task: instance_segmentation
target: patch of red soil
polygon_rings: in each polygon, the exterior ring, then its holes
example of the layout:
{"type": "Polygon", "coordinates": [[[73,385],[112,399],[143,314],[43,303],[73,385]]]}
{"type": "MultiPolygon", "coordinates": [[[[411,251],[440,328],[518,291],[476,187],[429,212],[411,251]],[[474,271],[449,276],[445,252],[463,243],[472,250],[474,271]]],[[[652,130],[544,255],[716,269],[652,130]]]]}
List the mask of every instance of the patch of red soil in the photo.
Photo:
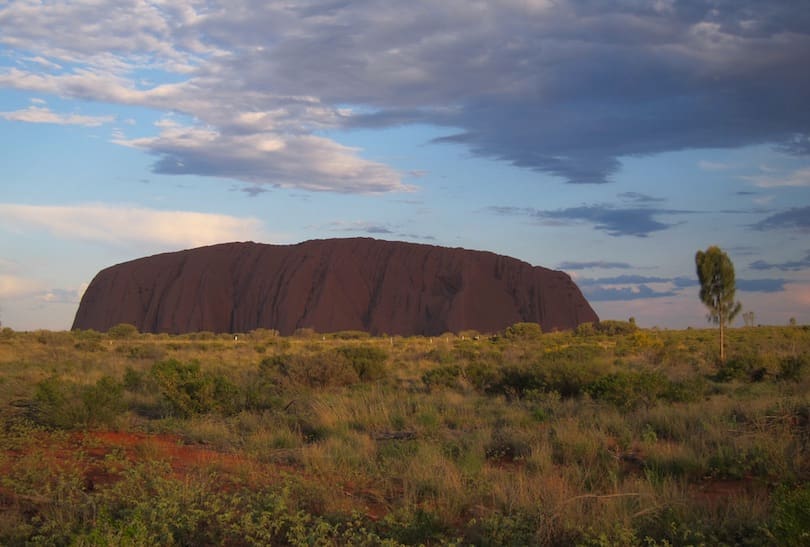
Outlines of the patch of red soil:
{"type": "Polygon", "coordinates": [[[769,487],[764,481],[758,480],[752,477],[744,477],[740,479],[706,479],[695,486],[694,494],[694,499],[711,506],[721,505],[731,500],[743,498],[748,498],[760,496],[767,497],[769,493],[769,487]]]}
{"type": "MultiPolygon", "coordinates": [[[[289,464],[269,463],[239,454],[220,451],[198,444],[189,444],[178,435],[103,431],[74,433],[67,435],[43,435],[31,439],[25,448],[0,451],[0,475],[5,475],[15,469],[20,472],[28,457],[50,470],[79,472],[83,478],[85,491],[90,492],[117,482],[129,467],[147,461],[166,463],[173,478],[193,480],[202,472],[215,471],[219,487],[228,489],[243,485],[257,489],[280,482],[285,476],[293,475],[305,481],[320,482],[317,477],[309,476],[306,471],[289,464]]],[[[380,518],[389,512],[387,506],[378,496],[355,485],[348,483],[337,485],[345,497],[340,505],[348,512],[357,511],[365,513],[374,518],[380,518]]],[[[45,503],[49,500],[29,500],[10,489],[0,487],[0,509],[26,502],[45,503]]]]}
{"type": "MultiPolygon", "coordinates": [[[[74,434],[68,441],[69,445],[61,450],[82,449],[88,460],[88,466],[85,473],[89,487],[115,482],[123,469],[117,470],[106,461],[109,455],[115,455],[129,464],[147,460],[167,462],[176,478],[183,478],[203,469],[214,469],[225,478],[235,479],[250,474],[253,481],[259,479],[253,471],[257,468],[251,459],[235,454],[214,450],[204,446],[185,443],[179,436],[164,434],[150,435],[139,433],[117,432],[89,432],[74,434]]],[[[264,468],[266,482],[278,477],[278,468],[264,468]]]]}

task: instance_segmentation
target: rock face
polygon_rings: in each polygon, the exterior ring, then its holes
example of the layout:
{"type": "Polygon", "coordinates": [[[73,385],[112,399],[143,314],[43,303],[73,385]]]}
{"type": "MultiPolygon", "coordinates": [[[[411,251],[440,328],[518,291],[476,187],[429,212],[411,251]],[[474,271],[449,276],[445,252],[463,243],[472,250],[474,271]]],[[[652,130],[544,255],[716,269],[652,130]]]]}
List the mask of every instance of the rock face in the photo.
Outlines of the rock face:
{"type": "Polygon", "coordinates": [[[181,333],[198,331],[245,332],[258,328],[276,329],[282,334],[289,334],[300,328],[311,328],[320,333],[359,329],[373,334],[432,335],[469,329],[495,333],[516,322],[538,322],[544,331],[571,329],[584,322],[598,321],[597,316],[568,275],[488,252],[361,238],[306,241],[296,245],[271,245],[248,242],[229,243],[152,256],[112,266],[98,273],[84,293],[72,328],[104,331],[119,323],[131,323],[143,332],[181,333]]]}

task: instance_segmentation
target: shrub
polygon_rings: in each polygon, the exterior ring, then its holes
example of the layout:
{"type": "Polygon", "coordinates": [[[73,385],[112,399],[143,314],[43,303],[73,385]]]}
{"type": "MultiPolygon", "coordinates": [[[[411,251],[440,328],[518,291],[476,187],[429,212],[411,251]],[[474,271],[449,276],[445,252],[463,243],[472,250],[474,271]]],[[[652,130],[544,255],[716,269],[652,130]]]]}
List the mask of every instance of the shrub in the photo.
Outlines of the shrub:
{"type": "Polygon", "coordinates": [[[775,502],[773,512],[773,528],[772,532],[780,545],[796,547],[810,544],[810,486],[806,485],[792,490],[782,485],[775,493],[775,502]]]}
{"type": "Polygon", "coordinates": [[[457,387],[462,370],[460,366],[456,365],[447,365],[430,370],[423,374],[422,380],[429,388],[442,386],[447,387],[457,387]]]}
{"type": "Polygon", "coordinates": [[[353,345],[339,348],[337,353],[347,359],[357,374],[361,381],[370,381],[379,379],[385,376],[385,363],[388,357],[387,353],[380,348],[369,345],[353,345]]]}
{"type": "Polygon", "coordinates": [[[734,356],[726,360],[720,367],[715,377],[716,381],[727,382],[734,380],[759,381],[763,379],[766,371],[762,357],[757,354],[744,355],[734,356]]]}
{"type": "Polygon", "coordinates": [[[456,362],[456,355],[452,352],[445,349],[435,348],[428,351],[425,355],[425,359],[433,361],[437,363],[447,365],[456,362]]]}
{"type": "Polygon", "coordinates": [[[120,323],[108,329],[107,334],[109,337],[117,339],[126,339],[131,338],[137,335],[139,331],[134,325],[125,323],[120,323]]]}
{"type": "Polygon", "coordinates": [[[490,547],[506,545],[518,546],[523,545],[533,545],[538,544],[538,530],[548,527],[539,516],[522,513],[504,514],[496,512],[478,520],[474,520],[469,523],[465,532],[465,539],[469,544],[490,547]]]}
{"type": "Polygon", "coordinates": [[[671,402],[694,402],[698,401],[705,396],[708,386],[708,382],[702,377],[697,377],[679,381],[670,381],[668,386],[664,392],[660,394],[661,398],[671,402]]]}
{"type": "Polygon", "coordinates": [[[485,448],[485,458],[488,460],[502,462],[510,462],[520,459],[524,459],[531,455],[531,447],[529,442],[524,433],[518,430],[513,430],[508,429],[496,429],[492,434],[490,441],[485,448]]]}
{"type": "Polygon", "coordinates": [[[187,418],[195,414],[217,411],[227,413],[234,411],[238,392],[235,386],[226,379],[220,375],[205,374],[201,372],[199,363],[194,361],[185,364],[173,359],[169,359],[155,364],[151,370],[151,376],[156,381],[160,393],[168,403],[172,413],[182,417],[187,418]]]}
{"type": "Polygon", "coordinates": [[[414,511],[404,510],[387,515],[383,523],[388,535],[398,541],[408,545],[412,545],[432,543],[432,540],[439,540],[446,528],[439,517],[422,509],[418,509],[414,511]]]}
{"type": "Polygon", "coordinates": [[[804,356],[790,356],[782,358],[779,363],[779,370],[778,378],[782,380],[794,381],[796,382],[800,381],[805,372],[808,368],[808,357],[803,355],[804,356]]]}
{"type": "Polygon", "coordinates": [[[347,340],[363,340],[371,338],[371,334],[365,331],[353,330],[347,330],[343,331],[338,331],[330,336],[336,339],[347,340]]]}
{"type": "Polygon", "coordinates": [[[94,330],[90,329],[91,330],[82,330],[72,331],[72,334],[75,341],[74,348],[80,351],[86,351],[90,352],[101,351],[105,349],[101,342],[103,338],[102,334],[94,330]]]}
{"type": "Polygon", "coordinates": [[[102,425],[111,425],[117,415],[123,410],[122,396],[123,386],[107,376],[103,377],[93,385],[81,385],[64,381],[57,377],[53,376],[37,384],[35,395],[37,421],[52,427],[68,429],[78,427],[94,427],[102,425]]]}
{"type": "Polygon", "coordinates": [[[765,451],[758,447],[752,447],[743,451],[727,446],[719,446],[716,453],[709,458],[708,465],[711,475],[717,478],[739,480],[749,475],[758,476],[766,476],[772,466],[765,451]]]}
{"type": "Polygon", "coordinates": [[[608,335],[609,336],[630,334],[636,331],[638,328],[634,321],[606,320],[598,321],[594,326],[595,330],[599,333],[608,335]]]}
{"type": "Polygon", "coordinates": [[[512,340],[531,340],[539,338],[542,334],[541,326],[537,323],[529,322],[518,322],[506,328],[503,335],[506,338],[512,340]]]}
{"type": "Polygon", "coordinates": [[[587,391],[594,399],[605,401],[623,410],[632,410],[643,404],[649,406],[666,393],[669,387],[669,382],[663,374],[656,372],[625,372],[609,374],[599,379],[588,386],[587,391]]]}
{"type": "Polygon", "coordinates": [[[155,361],[163,359],[166,357],[166,351],[162,346],[155,344],[144,344],[118,348],[120,352],[126,354],[128,358],[135,360],[138,359],[151,360],[155,361]]]}
{"type": "Polygon", "coordinates": [[[263,380],[280,387],[290,387],[303,386],[311,388],[349,385],[359,381],[359,375],[347,358],[336,352],[320,351],[312,354],[279,354],[263,359],[260,364],[260,374],[263,380]]]}
{"type": "Polygon", "coordinates": [[[544,371],[536,367],[514,365],[506,367],[498,371],[497,380],[490,385],[487,390],[492,393],[499,393],[505,395],[510,398],[522,398],[527,392],[544,391],[549,390],[544,371]]]}
{"type": "Polygon", "coordinates": [[[493,364],[485,362],[473,362],[465,367],[464,372],[466,379],[478,390],[482,392],[488,392],[492,391],[495,385],[499,382],[501,374],[501,369],[495,367],[493,364]]]}

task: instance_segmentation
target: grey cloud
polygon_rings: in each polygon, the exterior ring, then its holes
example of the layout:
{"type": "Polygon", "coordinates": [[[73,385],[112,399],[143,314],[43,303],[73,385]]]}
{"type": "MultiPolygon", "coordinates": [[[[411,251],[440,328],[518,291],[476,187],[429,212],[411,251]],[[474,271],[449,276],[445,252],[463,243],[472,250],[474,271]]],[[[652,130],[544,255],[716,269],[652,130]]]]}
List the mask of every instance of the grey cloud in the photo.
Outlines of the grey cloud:
{"type": "Polygon", "coordinates": [[[401,237],[409,239],[421,240],[426,241],[436,241],[437,237],[430,235],[422,235],[410,233],[396,233],[397,237],[401,237]]]}
{"type": "Polygon", "coordinates": [[[630,275],[622,275],[618,276],[589,279],[582,282],[586,284],[603,285],[639,284],[650,283],[666,283],[671,282],[671,278],[666,278],[650,276],[630,275]]]}
{"type": "Polygon", "coordinates": [[[642,299],[668,297],[678,295],[673,291],[655,291],[646,285],[642,284],[634,288],[615,288],[598,286],[583,288],[583,293],[589,301],[626,301],[642,299]]]}
{"type": "Polygon", "coordinates": [[[527,216],[542,224],[553,225],[575,222],[582,222],[593,224],[594,229],[602,231],[612,236],[627,236],[646,237],[655,232],[667,229],[675,225],[662,222],[656,219],[663,215],[681,215],[694,213],[690,211],[639,207],[635,208],[624,208],[607,205],[591,205],[555,210],[541,210],[530,208],[495,206],[487,209],[500,215],[514,215],[527,216]]]}
{"type": "Polygon", "coordinates": [[[664,198],[658,198],[641,193],[637,192],[626,192],[618,194],[618,197],[626,201],[638,203],[649,203],[662,202],[667,200],[664,198]]]}
{"type": "Polygon", "coordinates": [[[770,270],[793,271],[798,271],[806,269],[810,269],[810,251],[804,258],[797,260],[793,260],[780,263],[772,263],[762,260],[758,260],[750,264],[749,268],[756,270],[770,270]]]}
{"type": "MultiPolygon", "coordinates": [[[[686,277],[667,278],[632,275],[622,275],[622,276],[576,280],[586,298],[592,301],[620,301],[668,297],[678,295],[680,290],[698,286],[697,279],[686,277]],[[672,285],[672,289],[656,290],[650,287],[652,283],[672,285]]],[[[786,280],[782,279],[736,279],[736,289],[746,292],[755,292],[774,293],[783,291],[786,280]]]]}
{"type": "Polygon", "coordinates": [[[572,261],[565,261],[560,263],[557,267],[562,270],[575,270],[594,269],[598,268],[603,269],[629,269],[633,267],[630,264],[625,262],[597,261],[578,262],[572,261]]]}
{"type": "Polygon", "coordinates": [[[676,277],[671,280],[675,287],[680,288],[686,288],[699,285],[699,281],[695,278],[687,277],[676,277]]]}
{"type": "Polygon", "coordinates": [[[350,222],[342,221],[336,221],[328,224],[327,226],[330,231],[348,233],[362,233],[372,235],[386,235],[395,233],[391,227],[385,224],[380,224],[371,222],[359,221],[350,222]]]}
{"type": "Polygon", "coordinates": [[[738,279],[736,282],[736,288],[741,291],[752,292],[759,292],[772,293],[784,291],[784,285],[787,280],[781,279],[738,279]]]}
{"type": "Polygon", "coordinates": [[[372,225],[365,228],[364,232],[370,234],[389,234],[394,233],[388,227],[372,225]]]}
{"type": "MultiPolygon", "coordinates": [[[[572,183],[605,183],[620,170],[623,158],[700,148],[728,148],[767,143],[799,156],[810,153],[810,109],[806,108],[810,79],[804,67],[810,55],[810,11],[789,0],[767,2],[695,0],[664,3],[576,0],[549,3],[444,1],[431,3],[342,2],[330,0],[283,4],[244,0],[198,8],[196,4],[108,6],[10,4],[0,9],[1,41],[51,62],[73,67],[60,74],[0,73],[0,85],[179,111],[215,129],[226,139],[272,131],[287,140],[341,127],[383,127],[419,123],[446,126],[448,134],[435,142],[455,142],[480,155],[559,177],[572,183]],[[168,71],[180,84],[151,87],[126,79],[143,66],[168,71]]],[[[288,158],[272,156],[261,165],[275,174],[268,179],[243,174],[237,156],[200,154],[156,141],[143,145],[158,156],[157,172],[209,174],[271,185],[280,178],[302,189],[309,173],[282,163],[289,158],[302,167],[312,157],[307,150],[293,149],[288,158]]],[[[654,212],[629,210],[609,213],[578,212],[610,234],[642,236],[669,227],[653,218],[654,212]]],[[[353,192],[373,187],[386,191],[402,187],[390,170],[380,184],[380,167],[368,167],[343,184],[344,171],[329,188],[353,192]]],[[[644,194],[624,197],[641,204],[644,194]]],[[[327,181],[321,177],[314,186],[323,190],[327,181]]]]}
{"type": "Polygon", "coordinates": [[[259,195],[269,191],[265,188],[260,186],[246,186],[238,190],[254,198],[259,196],[259,195]]]}
{"type": "Polygon", "coordinates": [[[256,185],[267,184],[279,187],[293,187],[313,191],[331,191],[347,193],[373,193],[395,191],[406,191],[411,188],[400,183],[398,175],[386,165],[365,160],[356,156],[353,149],[338,144],[328,139],[309,135],[287,135],[260,133],[244,136],[227,135],[208,130],[170,126],[163,131],[159,137],[116,141],[121,144],[143,149],[160,157],[153,167],[155,174],[192,174],[232,178],[256,185]]]}
{"type": "Polygon", "coordinates": [[[653,276],[644,276],[632,274],[624,274],[619,276],[598,278],[586,278],[578,279],[577,282],[587,299],[593,301],[625,301],[652,298],[668,297],[677,295],[677,289],[683,288],[675,281],[680,278],[675,279],[653,276]],[[650,287],[651,283],[673,285],[674,289],[656,290],[650,287]]]}
{"type": "Polygon", "coordinates": [[[380,236],[392,236],[405,239],[427,241],[435,241],[437,237],[430,235],[422,235],[413,233],[401,232],[398,227],[390,224],[359,221],[348,222],[344,221],[334,221],[325,226],[331,231],[345,233],[360,233],[375,237],[380,236]]]}
{"type": "Polygon", "coordinates": [[[802,232],[806,232],[810,231],[810,206],[806,206],[791,209],[778,213],[772,215],[750,226],[761,231],[782,229],[795,230],[802,232]]]}

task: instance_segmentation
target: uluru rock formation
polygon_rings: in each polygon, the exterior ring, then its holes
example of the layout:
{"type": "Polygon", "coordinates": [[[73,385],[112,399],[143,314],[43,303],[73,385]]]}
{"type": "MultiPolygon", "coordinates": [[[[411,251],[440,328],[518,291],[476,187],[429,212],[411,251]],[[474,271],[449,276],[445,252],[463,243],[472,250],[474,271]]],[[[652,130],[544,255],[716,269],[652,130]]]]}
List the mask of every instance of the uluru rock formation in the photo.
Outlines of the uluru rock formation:
{"type": "Polygon", "coordinates": [[[544,331],[570,329],[581,323],[599,320],[569,275],[494,253],[364,238],[311,240],[295,245],[272,245],[249,242],[222,244],[151,256],[112,266],[99,272],[84,293],[72,328],[104,331],[120,323],[131,323],[143,332],[248,332],[257,328],[277,329],[281,334],[289,334],[300,328],[311,328],[320,333],[359,329],[373,334],[430,335],[473,329],[482,332],[497,332],[516,322],[538,322],[544,331]]]}

